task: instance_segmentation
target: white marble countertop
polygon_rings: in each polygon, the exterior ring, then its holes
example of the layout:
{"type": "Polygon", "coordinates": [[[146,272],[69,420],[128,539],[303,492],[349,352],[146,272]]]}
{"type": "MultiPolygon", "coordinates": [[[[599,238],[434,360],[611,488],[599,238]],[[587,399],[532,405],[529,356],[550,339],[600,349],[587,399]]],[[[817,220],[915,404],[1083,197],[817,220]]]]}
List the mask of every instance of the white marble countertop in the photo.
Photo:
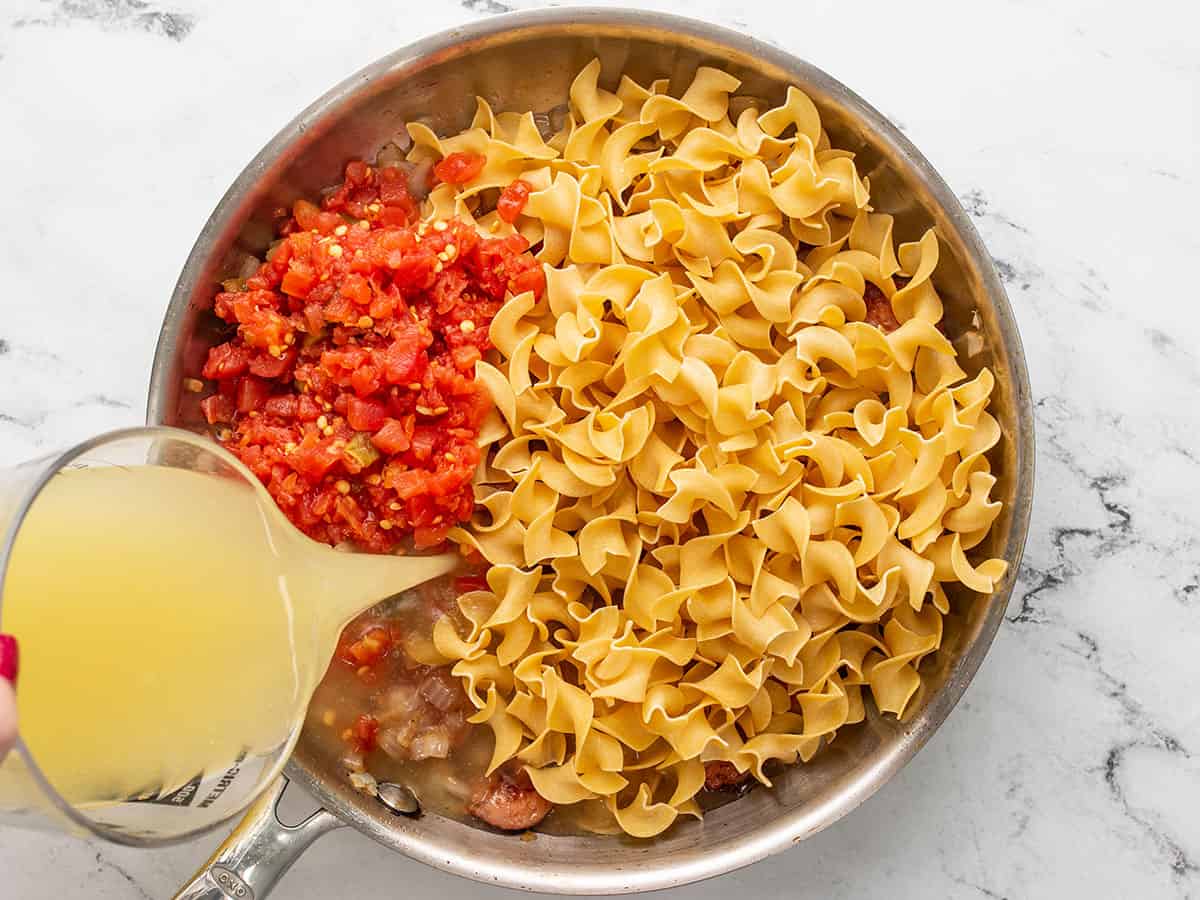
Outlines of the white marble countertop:
{"type": "MultiPolygon", "coordinates": [[[[853,87],[900,125],[962,197],[998,262],[1022,329],[1038,406],[1038,498],[1021,581],[993,650],[960,706],[919,756],[862,809],[784,855],[713,882],[668,893],[673,898],[764,897],[1143,898],[1200,896],[1200,511],[1200,321],[1194,265],[1200,256],[1200,26],[1195,8],[1167,0],[1145,0],[1135,6],[1073,0],[971,4],[951,0],[875,3],[697,0],[651,4],[751,31],[803,56],[853,87]]],[[[0,464],[141,419],[150,361],[165,302],[195,235],[226,186],[263,143],[300,108],[351,71],[413,38],[510,7],[511,0],[313,4],[235,0],[4,0],[0,17],[0,167],[10,173],[0,211],[0,464]]],[[[151,853],[13,831],[0,831],[0,897],[24,900],[167,898],[218,842],[213,839],[151,853]]],[[[278,887],[280,898],[520,896],[451,878],[393,854],[344,829],[319,841],[278,887]]]]}

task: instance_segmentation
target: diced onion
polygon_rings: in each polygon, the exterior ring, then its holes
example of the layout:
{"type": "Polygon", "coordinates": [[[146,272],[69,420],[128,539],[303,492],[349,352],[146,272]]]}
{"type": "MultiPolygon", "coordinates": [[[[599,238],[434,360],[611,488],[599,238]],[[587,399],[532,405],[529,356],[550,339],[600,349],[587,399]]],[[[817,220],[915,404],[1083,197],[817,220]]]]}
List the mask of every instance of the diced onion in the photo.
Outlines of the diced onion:
{"type": "Polygon", "coordinates": [[[413,740],[410,750],[412,760],[420,760],[430,758],[444,759],[448,757],[450,749],[450,743],[449,736],[445,730],[440,728],[427,731],[419,735],[413,740]]]}
{"type": "Polygon", "coordinates": [[[377,716],[385,721],[410,719],[419,712],[423,704],[415,686],[407,683],[401,683],[390,689],[384,697],[377,716]]]}
{"type": "Polygon", "coordinates": [[[424,200],[429,195],[429,177],[433,167],[433,160],[426,160],[413,164],[409,172],[408,183],[410,196],[418,200],[424,200]]]}
{"type": "Polygon", "coordinates": [[[457,699],[454,687],[441,678],[431,677],[423,683],[420,690],[421,696],[433,706],[443,713],[452,707],[457,699]]]}
{"type": "Polygon", "coordinates": [[[260,259],[247,253],[242,259],[235,276],[245,279],[250,277],[256,274],[262,263],[260,259]]]}
{"type": "Polygon", "coordinates": [[[392,142],[396,146],[403,152],[406,153],[412,148],[413,141],[406,128],[398,131],[392,142]]]}
{"type": "Polygon", "coordinates": [[[373,776],[365,772],[352,772],[349,776],[350,784],[357,790],[369,796],[376,796],[378,792],[377,790],[378,782],[373,776]]]}
{"type": "Polygon", "coordinates": [[[405,162],[404,157],[405,151],[394,142],[389,142],[382,147],[378,153],[376,159],[376,163],[379,167],[396,166],[402,166],[405,162]]]}
{"type": "Polygon", "coordinates": [[[377,736],[377,743],[380,749],[389,756],[398,760],[411,759],[411,747],[419,729],[418,723],[410,719],[394,726],[381,729],[377,736]]]}

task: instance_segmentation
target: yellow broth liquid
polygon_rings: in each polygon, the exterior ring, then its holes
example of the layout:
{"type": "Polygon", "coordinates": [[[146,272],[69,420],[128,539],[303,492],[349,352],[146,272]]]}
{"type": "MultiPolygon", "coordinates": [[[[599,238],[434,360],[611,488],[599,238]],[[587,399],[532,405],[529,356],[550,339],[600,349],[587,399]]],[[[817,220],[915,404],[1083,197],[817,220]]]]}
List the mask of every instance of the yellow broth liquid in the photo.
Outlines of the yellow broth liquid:
{"type": "MultiPolygon", "coordinates": [[[[22,658],[18,692],[19,732],[40,767],[63,797],[82,807],[170,791],[202,773],[219,771],[243,756],[282,754],[296,735],[313,688],[326,668],[342,625],[355,613],[381,598],[448,571],[453,557],[398,558],[339,553],[300,535],[246,483],[226,477],[161,466],[110,467],[71,469],[56,475],[42,491],[22,524],[3,587],[0,625],[20,640],[22,658]]],[[[15,767],[0,771],[0,805],[22,803],[30,786],[18,783],[15,767]]]]}
{"type": "MultiPolygon", "coordinates": [[[[345,659],[335,658],[313,695],[306,719],[304,741],[330,771],[349,773],[357,769],[354,750],[344,736],[362,713],[381,718],[381,736],[387,728],[388,695],[399,683],[421,680],[413,671],[416,660],[431,658],[431,636],[434,622],[456,597],[452,577],[438,579],[374,607],[348,626],[344,637],[361,635],[375,626],[386,626],[400,637],[385,659],[373,666],[367,677],[345,659]]],[[[447,758],[414,760],[391,754],[381,745],[366,754],[363,769],[379,783],[396,783],[413,791],[423,811],[484,828],[468,811],[473,793],[487,783],[486,769],[493,751],[493,734],[486,724],[468,725],[464,736],[453,745],[447,758]]],[[[534,829],[539,832],[565,835],[620,834],[616,821],[600,801],[593,801],[556,808],[534,829]]],[[[697,798],[703,809],[714,809],[736,798],[733,793],[705,791],[697,798]]]]}
{"type": "MultiPolygon", "coordinates": [[[[375,625],[385,625],[404,636],[383,660],[371,667],[373,677],[364,678],[354,665],[336,657],[314,693],[306,721],[305,741],[337,771],[348,771],[345,758],[353,752],[343,735],[363,713],[382,717],[386,728],[387,695],[401,682],[420,677],[408,675],[398,661],[405,656],[424,656],[416,645],[430,640],[434,612],[430,604],[435,595],[453,596],[451,579],[440,579],[433,584],[385,602],[357,618],[346,630],[348,635],[361,633],[375,625]]],[[[401,784],[411,789],[420,801],[423,810],[458,819],[468,819],[466,810],[472,791],[481,783],[492,751],[492,732],[485,726],[468,726],[465,737],[452,748],[447,759],[399,760],[378,747],[365,756],[365,770],[378,781],[401,784]]]]}

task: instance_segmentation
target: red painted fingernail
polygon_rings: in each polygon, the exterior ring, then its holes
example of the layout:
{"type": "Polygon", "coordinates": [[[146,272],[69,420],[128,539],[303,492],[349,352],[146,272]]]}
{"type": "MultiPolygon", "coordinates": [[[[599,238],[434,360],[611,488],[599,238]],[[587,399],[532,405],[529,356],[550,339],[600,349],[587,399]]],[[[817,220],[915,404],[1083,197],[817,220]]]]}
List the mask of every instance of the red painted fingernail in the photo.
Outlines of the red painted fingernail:
{"type": "Polygon", "coordinates": [[[16,638],[7,634],[0,634],[0,677],[4,678],[13,683],[17,680],[19,664],[19,653],[16,638]]]}

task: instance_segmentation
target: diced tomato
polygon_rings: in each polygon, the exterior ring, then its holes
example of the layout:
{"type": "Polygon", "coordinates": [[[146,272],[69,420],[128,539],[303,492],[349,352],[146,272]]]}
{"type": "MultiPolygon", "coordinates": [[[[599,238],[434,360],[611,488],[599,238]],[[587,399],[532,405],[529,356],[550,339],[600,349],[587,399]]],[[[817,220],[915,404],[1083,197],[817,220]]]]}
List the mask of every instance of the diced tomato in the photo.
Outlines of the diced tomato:
{"type": "Polygon", "coordinates": [[[211,425],[219,423],[229,423],[233,421],[234,415],[237,410],[237,404],[230,398],[217,393],[201,401],[201,409],[207,421],[211,425]]]}
{"type": "Polygon", "coordinates": [[[379,172],[379,200],[386,207],[382,212],[384,225],[405,225],[417,218],[417,204],[409,194],[407,173],[395,167],[384,167],[379,172]]]}
{"type": "Polygon", "coordinates": [[[383,402],[373,399],[363,399],[356,396],[348,397],[346,416],[351,428],[357,431],[370,432],[378,431],[387,420],[387,407],[383,402]]]}
{"type": "Polygon", "coordinates": [[[341,451],[334,448],[336,441],[332,439],[318,440],[309,435],[289,456],[290,465],[298,472],[313,482],[318,481],[335,465],[340,461],[341,451]]]}
{"type": "Polygon", "coordinates": [[[239,334],[247,345],[268,350],[274,355],[281,353],[287,343],[291,330],[289,322],[281,315],[272,309],[257,308],[246,312],[239,330],[239,334]]]}
{"type": "Polygon", "coordinates": [[[361,306],[369,305],[372,300],[372,294],[368,280],[360,274],[352,273],[345,278],[339,289],[342,296],[361,306]]]}
{"type": "Polygon", "coordinates": [[[454,589],[460,593],[464,593],[475,591],[488,590],[489,586],[484,575],[480,574],[478,575],[466,575],[457,577],[454,581],[454,589]]]}
{"type": "Polygon", "coordinates": [[[264,414],[280,418],[289,419],[296,417],[299,409],[299,399],[293,395],[282,395],[268,398],[263,405],[264,414]]]}
{"type": "Polygon", "coordinates": [[[346,184],[365,182],[369,176],[370,168],[363,160],[353,160],[347,164],[345,170],[345,176],[346,184]]]}
{"type": "Polygon", "coordinates": [[[392,342],[377,356],[381,363],[384,377],[391,384],[407,384],[418,378],[423,368],[423,344],[421,332],[417,324],[410,321],[401,323],[392,330],[392,342]]]}
{"type": "MultiPolygon", "coordinates": [[[[492,401],[473,376],[474,365],[490,350],[489,325],[511,291],[544,290],[544,277],[523,236],[483,237],[472,224],[455,219],[418,228],[406,172],[396,167],[375,168],[356,161],[346,165],[344,180],[317,204],[301,200],[277,215],[279,238],[258,271],[244,280],[243,289],[218,293],[213,313],[237,329],[234,338],[210,350],[202,374],[216,383],[216,393],[202,401],[201,410],[225,443],[262,481],[288,518],[309,536],[331,544],[351,542],[368,551],[386,552],[408,538],[426,547],[443,541],[448,530],[471,515],[474,504],[472,477],[481,457],[475,440],[492,401]]],[[[452,154],[442,161],[440,177],[454,184],[477,177],[486,160],[473,154],[452,154]]],[[[515,215],[525,188],[516,183],[506,192],[505,215],[515,215]]]]}
{"type": "Polygon", "coordinates": [[[429,289],[435,283],[436,269],[439,262],[432,251],[404,254],[400,251],[394,251],[388,257],[387,266],[393,270],[393,281],[406,292],[410,293],[429,289]]]}
{"type": "Polygon", "coordinates": [[[372,444],[383,453],[390,456],[407,451],[411,445],[411,439],[408,431],[401,422],[393,418],[388,417],[372,437],[372,444]]]}
{"type": "Polygon", "coordinates": [[[293,215],[298,226],[305,230],[315,230],[323,234],[330,234],[340,225],[344,223],[342,217],[334,213],[323,211],[315,205],[302,199],[296,202],[293,207],[293,215]]]}
{"type": "Polygon", "coordinates": [[[347,377],[361,366],[369,362],[371,357],[369,351],[357,346],[337,347],[324,350],[320,357],[320,366],[326,372],[335,377],[343,376],[347,377]]]}
{"type": "Polygon", "coordinates": [[[418,469],[411,469],[397,472],[385,471],[385,485],[394,489],[398,497],[404,500],[409,500],[423,494],[427,489],[429,475],[426,471],[418,469]]]}
{"type": "Polygon", "coordinates": [[[482,355],[477,347],[473,345],[465,345],[454,348],[451,353],[455,366],[461,370],[466,371],[473,371],[475,363],[481,359],[482,355]]]}
{"type": "Polygon", "coordinates": [[[294,362],[296,357],[296,352],[290,349],[275,356],[267,352],[256,353],[251,359],[248,366],[250,372],[263,378],[272,379],[278,378],[284,374],[294,362]]]}
{"type": "Polygon", "coordinates": [[[272,388],[269,381],[250,375],[241,377],[238,385],[237,408],[239,412],[246,413],[256,410],[264,403],[270,394],[272,388]]]}
{"type": "Polygon", "coordinates": [[[378,391],[381,385],[379,368],[370,364],[364,365],[353,371],[349,378],[349,386],[361,397],[365,397],[378,391]]]}
{"type": "Polygon", "coordinates": [[[414,546],[419,549],[425,549],[437,546],[445,540],[446,532],[449,530],[448,526],[441,527],[419,526],[414,529],[413,536],[414,546]]]}
{"type": "Polygon", "coordinates": [[[515,222],[523,210],[534,187],[530,183],[521,179],[517,179],[507,186],[502,192],[497,203],[496,210],[498,217],[509,223],[515,222]]]}
{"type": "Polygon", "coordinates": [[[532,291],[535,297],[540,297],[545,290],[546,282],[544,272],[539,268],[531,268],[523,271],[512,278],[509,284],[509,291],[515,295],[528,291],[532,291]]]}
{"type": "Polygon", "coordinates": [[[372,716],[363,713],[357,719],[346,737],[348,741],[359,753],[364,754],[368,753],[375,749],[379,727],[379,722],[372,716]]]}
{"type": "Polygon", "coordinates": [[[437,429],[427,426],[420,426],[414,429],[411,441],[411,450],[416,459],[422,461],[428,460],[436,449],[439,439],[437,429]]]}
{"type": "Polygon", "coordinates": [[[317,420],[322,412],[322,407],[319,402],[314,397],[307,395],[301,395],[298,399],[297,416],[301,421],[310,422],[317,420]]]}
{"type": "Polygon", "coordinates": [[[325,324],[325,319],[321,305],[317,303],[307,303],[303,309],[303,322],[310,336],[319,336],[325,324]]]}
{"type": "Polygon", "coordinates": [[[375,664],[387,654],[391,648],[393,643],[392,638],[388,630],[382,627],[373,627],[359,638],[342,649],[340,653],[341,658],[355,667],[375,664]]]}
{"type": "Polygon", "coordinates": [[[207,360],[201,372],[205,379],[221,380],[234,378],[247,371],[251,353],[248,348],[230,342],[213,347],[209,352],[207,360]]]}
{"type": "Polygon", "coordinates": [[[307,297],[318,277],[310,265],[306,262],[298,260],[293,260],[281,282],[281,290],[286,294],[300,298],[307,297]]]}
{"type": "Polygon", "coordinates": [[[403,226],[409,223],[413,217],[407,210],[401,207],[391,206],[386,206],[379,212],[377,220],[378,224],[388,227],[394,227],[403,226]]]}
{"type": "Polygon", "coordinates": [[[438,180],[446,183],[458,185],[465,184],[475,179],[482,171],[487,162],[484,155],[462,152],[455,152],[448,155],[435,165],[433,171],[435,176],[438,180]]]}

